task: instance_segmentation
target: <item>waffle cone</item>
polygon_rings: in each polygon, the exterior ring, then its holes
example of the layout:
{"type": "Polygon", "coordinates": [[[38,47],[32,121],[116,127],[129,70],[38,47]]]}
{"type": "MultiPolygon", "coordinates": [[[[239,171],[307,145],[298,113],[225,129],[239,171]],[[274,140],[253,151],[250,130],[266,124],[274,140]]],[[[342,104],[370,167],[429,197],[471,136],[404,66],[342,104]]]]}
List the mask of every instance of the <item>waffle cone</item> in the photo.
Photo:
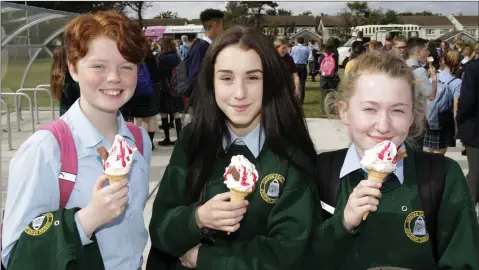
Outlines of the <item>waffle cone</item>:
{"type": "MultiPolygon", "coordinates": [[[[231,195],[231,201],[240,201],[244,200],[246,196],[250,194],[250,192],[245,192],[239,191],[232,189],[230,189],[231,195]]],[[[227,235],[230,235],[230,232],[228,232],[227,235]]]]}
{"type": "Polygon", "coordinates": [[[372,170],[368,170],[368,180],[371,180],[377,182],[382,182],[383,180],[389,173],[385,172],[379,172],[372,170]]]}
{"type": "Polygon", "coordinates": [[[230,189],[231,195],[231,201],[240,201],[244,200],[246,196],[250,194],[250,192],[246,192],[238,191],[234,189],[230,189]]]}
{"type": "Polygon", "coordinates": [[[124,174],[126,175],[107,175],[107,176],[109,179],[110,184],[117,183],[124,179],[127,179],[127,175],[129,174],[124,174]]]}
{"type": "MultiPolygon", "coordinates": [[[[383,180],[389,173],[385,172],[379,172],[372,170],[368,170],[368,180],[371,180],[377,182],[382,182],[383,180]]],[[[368,212],[363,215],[363,221],[366,220],[367,216],[368,216],[369,212],[368,212]]]]}

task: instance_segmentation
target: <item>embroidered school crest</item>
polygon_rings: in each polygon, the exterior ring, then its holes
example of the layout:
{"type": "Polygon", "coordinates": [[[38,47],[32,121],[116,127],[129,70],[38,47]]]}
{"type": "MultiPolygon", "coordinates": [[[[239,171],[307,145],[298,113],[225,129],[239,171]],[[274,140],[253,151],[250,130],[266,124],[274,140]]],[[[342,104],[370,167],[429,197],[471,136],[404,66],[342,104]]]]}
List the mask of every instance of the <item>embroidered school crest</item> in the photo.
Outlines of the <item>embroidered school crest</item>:
{"type": "Polygon", "coordinates": [[[46,213],[36,218],[32,221],[31,225],[27,226],[27,228],[23,231],[29,235],[34,236],[38,236],[44,233],[49,229],[53,222],[53,214],[51,213],[46,213]]]}
{"type": "Polygon", "coordinates": [[[405,232],[409,239],[417,243],[426,243],[429,239],[429,235],[427,231],[425,217],[423,211],[412,211],[406,218],[404,225],[405,232]]]}
{"type": "Polygon", "coordinates": [[[261,182],[260,189],[260,193],[263,200],[271,204],[274,204],[281,195],[283,185],[285,180],[284,177],[278,174],[269,174],[263,178],[261,182]]]}

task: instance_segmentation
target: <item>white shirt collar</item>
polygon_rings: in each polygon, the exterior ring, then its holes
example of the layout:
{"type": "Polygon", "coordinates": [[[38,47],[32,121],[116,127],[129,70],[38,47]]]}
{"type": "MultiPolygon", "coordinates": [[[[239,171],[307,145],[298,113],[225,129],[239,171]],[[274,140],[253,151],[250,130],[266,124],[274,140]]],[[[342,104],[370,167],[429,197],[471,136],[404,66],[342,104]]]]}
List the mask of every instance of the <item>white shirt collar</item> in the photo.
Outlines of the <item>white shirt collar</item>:
{"type": "Polygon", "coordinates": [[[205,36],[204,35],[203,40],[207,41],[210,45],[214,42],[209,38],[210,37],[205,36]]]}
{"type": "Polygon", "coordinates": [[[223,147],[226,152],[232,144],[241,145],[246,145],[253,155],[257,158],[264,144],[265,140],[265,136],[264,131],[259,123],[254,129],[249,132],[246,136],[242,137],[238,136],[233,132],[229,126],[228,127],[230,133],[231,141],[229,144],[226,138],[223,138],[223,147]]]}

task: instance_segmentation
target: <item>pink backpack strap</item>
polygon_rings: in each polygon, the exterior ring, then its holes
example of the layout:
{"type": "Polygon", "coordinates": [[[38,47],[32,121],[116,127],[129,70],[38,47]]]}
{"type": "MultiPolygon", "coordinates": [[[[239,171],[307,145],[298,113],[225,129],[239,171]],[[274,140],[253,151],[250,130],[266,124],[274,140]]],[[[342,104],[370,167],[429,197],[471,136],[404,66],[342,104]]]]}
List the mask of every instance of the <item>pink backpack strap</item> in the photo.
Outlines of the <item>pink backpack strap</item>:
{"type": "Polygon", "coordinates": [[[77,153],[73,137],[69,128],[65,121],[61,119],[57,119],[43,126],[38,130],[48,130],[54,135],[60,147],[61,159],[60,157],[61,167],[61,171],[59,176],[60,198],[60,208],[65,208],[74,187],[78,170],[78,160],[77,153]]]}
{"type": "Polygon", "coordinates": [[[137,126],[129,122],[126,122],[126,124],[128,128],[132,134],[135,140],[136,145],[139,152],[143,155],[143,137],[141,131],[141,129],[137,126]]]}

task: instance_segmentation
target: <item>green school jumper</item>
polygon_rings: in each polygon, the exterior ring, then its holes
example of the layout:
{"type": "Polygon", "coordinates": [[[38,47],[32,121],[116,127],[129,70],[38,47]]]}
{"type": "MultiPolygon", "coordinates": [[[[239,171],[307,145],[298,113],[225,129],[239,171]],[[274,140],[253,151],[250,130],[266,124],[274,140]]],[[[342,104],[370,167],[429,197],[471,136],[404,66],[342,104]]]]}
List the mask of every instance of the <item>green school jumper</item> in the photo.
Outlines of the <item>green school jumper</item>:
{"type": "MultiPolygon", "coordinates": [[[[206,189],[206,201],[218,194],[229,191],[223,181],[223,175],[233,155],[243,155],[256,166],[259,176],[254,191],[246,197],[249,203],[247,212],[240,224],[239,230],[228,235],[220,230],[211,235],[212,241],[204,241],[207,236],[201,233],[197,226],[195,218],[195,210],[200,202],[189,205],[185,204],[187,193],[185,184],[188,167],[186,148],[189,136],[186,129],[175,146],[169,165],[166,170],[154,203],[150,229],[152,246],[173,256],[179,257],[203,241],[198,253],[197,270],[246,270],[250,269],[267,270],[276,270],[307,269],[302,267],[305,252],[311,249],[310,233],[312,229],[317,193],[312,183],[313,162],[300,151],[289,151],[294,161],[303,165],[301,169],[288,161],[278,157],[271,151],[266,140],[258,158],[254,157],[247,147],[232,144],[225,155],[217,158],[206,189]]],[[[176,269],[187,269],[177,262],[176,269]]]]}
{"type": "Polygon", "coordinates": [[[43,214],[39,217],[33,220],[23,232],[10,254],[7,270],[36,270],[40,269],[57,270],[100,270],[104,269],[103,262],[98,245],[94,236],[91,239],[93,243],[86,246],[82,245],[74,218],[75,214],[80,208],[73,208],[71,209],[62,209],[52,212],[43,214]]]}
{"type": "Polygon", "coordinates": [[[408,148],[408,156],[405,160],[404,167],[404,182],[402,186],[395,176],[384,182],[381,189],[382,195],[377,213],[369,213],[367,220],[362,222],[355,233],[347,232],[342,223],[343,211],[349,196],[353,190],[365,177],[361,171],[356,171],[342,178],[340,192],[334,216],[323,223],[316,246],[320,246],[319,256],[322,260],[318,264],[326,263],[322,269],[366,269],[374,267],[398,267],[410,269],[479,269],[478,263],[479,243],[479,228],[475,210],[472,201],[465,179],[460,167],[456,161],[446,157],[446,175],[445,186],[441,204],[438,214],[437,234],[436,236],[440,259],[437,265],[434,261],[430,239],[425,223],[425,219],[418,191],[414,160],[414,152],[408,148]]]}

